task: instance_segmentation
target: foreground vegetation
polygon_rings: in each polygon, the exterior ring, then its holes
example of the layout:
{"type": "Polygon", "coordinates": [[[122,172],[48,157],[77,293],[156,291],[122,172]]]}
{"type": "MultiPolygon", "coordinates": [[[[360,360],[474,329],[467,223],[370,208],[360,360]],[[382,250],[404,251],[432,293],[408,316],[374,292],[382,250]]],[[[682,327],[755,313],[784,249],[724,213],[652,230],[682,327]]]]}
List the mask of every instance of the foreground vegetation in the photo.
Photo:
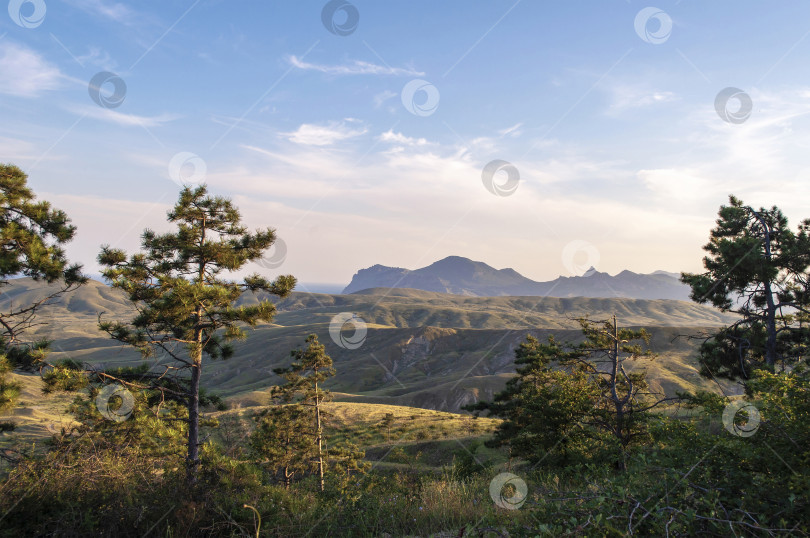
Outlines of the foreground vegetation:
{"type": "MultiPolygon", "coordinates": [[[[325,490],[320,493],[317,473],[311,473],[286,488],[248,450],[231,451],[245,443],[209,439],[201,452],[200,479],[190,487],[186,481],[182,431],[164,428],[166,423],[135,418],[113,427],[86,428],[69,436],[55,436],[46,454],[21,461],[2,483],[2,535],[154,535],[158,536],[201,535],[266,536],[325,535],[363,536],[435,534],[477,536],[489,529],[492,536],[625,535],[690,535],[699,534],[760,536],[809,533],[808,464],[810,440],[801,418],[810,417],[810,375],[804,372],[787,375],[767,375],[758,380],[761,395],[754,399],[763,419],[753,436],[744,437],[728,432],[721,419],[725,403],[718,397],[708,397],[692,413],[657,414],[649,426],[650,440],[628,457],[626,472],[617,472],[613,462],[585,451],[571,453],[580,460],[563,465],[541,461],[535,465],[509,458],[507,450],[492,451],[481,444],[489,435],[469,437],[459,416],[459,430],[440,440],[416,440],[420,419],[410,420],[412,410],[402,409],[398,440],[377,443],[386,432],[371,422],[356,428],[381,431],[366,449],[370,470],[348,473],[333,467],[326,472],[325,490]],[[508,469],[527,484],[528,496],[518,509],[499,508],[489,491],[493,479],[508,469]]],[[[219,431],[228,430],[226,418],[237,411],[220,412],[219,431]]],[[[241,410],[250,431],[254,422],[241,410]]],[[[507,499],[513,494],[507,490],[496,492],[507,499]]]]}

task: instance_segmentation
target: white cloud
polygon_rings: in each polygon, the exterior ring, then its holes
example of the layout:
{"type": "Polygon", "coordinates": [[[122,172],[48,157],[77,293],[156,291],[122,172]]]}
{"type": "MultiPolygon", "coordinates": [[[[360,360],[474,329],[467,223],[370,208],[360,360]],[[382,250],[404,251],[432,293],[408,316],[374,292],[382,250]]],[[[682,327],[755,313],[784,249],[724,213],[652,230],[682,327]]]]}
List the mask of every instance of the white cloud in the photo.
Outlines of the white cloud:
{"type": "Polygon", "coordinates": [[[524,123],[520,122],[510,127],[503,129],[497,131],[500,136],[503,137],[508,136],[512,138],[519,137],[522,133],[520,129],[524,123]]]}
{"type": "Polygon", "coordinates": [[[10,95],[25,97],[37,97],[41,92],[58,89],[61,85],[64,77],[57,67],[50,64],[40,55],[32,49],[7,41],[0,44],[0,93],[10,95]]]}
{"type": "Polygon", "coordinates": [[[687,141],[696,148],[695,155],[690,157],[690,167],[704,177],[726,177],[741,186],[753,184],[771,183],[775,186],[801,168],[810,166],[807,150],[810,145],[810,91],[801,88],[777,92],[749,91],[754,106],[750,117],[741,124],[728,124],[720,118],[711,103],[692,112],[686,120],[691,134],[687,141]]]}
{"type": "Polygon", "coordinates": [[[725,195],[728,186],[714,179],[701,176],[699,172],[690,169],[670,168],[663,169],[640,170],[637,175],[644,185],[658,197],[663,198],[668,202],[679,201],[696,202],[710,197],[714,198],[725,195]]]}
{"type": "Polygon", "coordinates": [[[356,123],[360,123],[355,120],[348,119],[341,122],[331,122],[325,125],[309,124],[302,124],[296,131],[289,133],[281,133],[289,140],[298,144],[313,146],[328,146],[340,141],[359,136],[367,132],[366,128],[353,129],[347,124],[356,123]]]}
{"type": "Polygon", "coordinates": [[[85,115],[97,119],[124,126],[156,127],[177,119],[181,116],[174,114],[163,114],[156,116],[141,116],[133,114],[127,114],[111,109],[107,109],[91,105],[69,107],[70,111],[80,115],[85,115]]]}
{"type": "Polygon", "coordinates": [[[108,52],[95,47],[90,47],[88,53],[75,58],[83,65],[88,64],[96,66],[106,70],[112,70],[117,67],[117,63],[113,60],[108,52]]]}
{"type": "Polygon", "coordinates": [[[131,23],[135,12],[123,4],[112,2],[108,2],[104,0],[67,0],[70,4],[89,13],[99,15],[117,22],[127,24],[131,23]]]}
{"type": "Polygon", "coordinates": [[[399,95],[395,92],[388,90],[383,91],[383,92],[376,94],[373,98],[375,108],[379,108],[384,103],[390,99],[399,95]]]}
{"type": "Polygon", "coordinates": [[[655,90],[645,86],[639,86],[624,84],[611,86],[608,90],[611,98],[611,102],[608,109],[608,114],[616,115],[631,109],[645,108],[655,105],[677,101],[677,96],[672,92],[667,91],[655,90]]]}
{"type": "Polygon", "coordinates": [[[379,138],[382,141],[397,144],[411,146],[422,146],[427,145],[428,141],[424,138],[415,138],[409,137],[401,133],[390,130],[380,135],[379,138]]]}
{"type": "Polygon", "coordinates": [[[741,124],[727,123],[718,116],[712,101],[685,112],[679,126],[686,135],[673,135],[667,142],[683,151],[672,163],[661,163],[660,168],[640,169],[635,175],[652,196],[647,200],[657,207],[677,207],[681,215],[712,216],[732,192],[751,205],[778,206],[789,216],[805,218],[807,205],[810,201],[810,192],[806,187],[810,173],[810,160],[807,150],[810,145],[810,91],[803,88],[775,92],[749,91],[754,106],[750,117],[741,124]]]}
{"type": "Polygon", "coordinates": [[[295,67],[304,70],[313,70],[334,75],[367,75],[365,74],[378,75],[411,76],[425,76],[424,72],[417,71],[412,68],[404,68],[385,66],[375,64],[359,60],[356,60],[349,64],[331,66],[309,63],[293,55],[287,59],[295,67]]]}
{"type": "Polygon", "coordinates": [[[0,136],[0,162],[9,162],[34,158],[36,151],[35,146],[30,142],[18,139],[4,137],[0,136]]]}

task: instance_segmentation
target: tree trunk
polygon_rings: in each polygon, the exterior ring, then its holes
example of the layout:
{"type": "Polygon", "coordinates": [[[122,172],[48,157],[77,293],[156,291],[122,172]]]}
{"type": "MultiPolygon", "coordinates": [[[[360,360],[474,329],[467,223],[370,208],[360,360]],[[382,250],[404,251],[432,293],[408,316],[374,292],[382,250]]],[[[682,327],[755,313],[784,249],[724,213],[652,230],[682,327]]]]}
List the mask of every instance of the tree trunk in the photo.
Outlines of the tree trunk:
{"type": "Polygon", "coordinates": [[[617,387],[619,371],[619,340],[616,316],[614,314],[613,319],[612,349],[610,355],[612,366],[610,382],[611,388],[611,394],[616,414],[616,421],[614,434],[619,442],[620,451],[619,458],[616,465],[618,470],[622,471],[626,470],[625,454],[624,427],[624,403],[618,394],[617,387]]]}
{"type": "MultiPolygon", "coordinates": [[[[190,485],[196,481],[197,468],[199,463],[199,395],[202,361],[202,346],[203,332],[202,327],[203,305],[199,303],[196,307],[196,326],[194,330],[194,340],[196,346],[193,351],[191,376],[188,399],[188,425],[187,468],[187,480],[190,485]]],[[[197,283],[202,286],[205,276],[205,261],[200,259],[198,268],[197,283]]],[[[206,237],[205,228],[205,218],[203,218],[200,242],[200,249],[204,246],[206,237]]]]}
{"type": "Polygon", "coordinates": [[[202,357],[200,351],[199,355],[194,360],[194,365],[192,368],[188,399],[188,435],[187,458],[187,478],[189,483],[196,482],[196,473],[199,462],[199,390],[200,382],[202,357]]]}
{"type": "Polygon", "coordinates": [[[611,335],[612,343],[612,349],[609,354],[612,368],[610,381],[611,397],[615,403],[619,403],[619,397],[617,391],[617,380],[619,369],[618,361],[619,355],[619,342],[616,318],[614,314],[613,319],[613,334],[611,335]]]}
{"type": "Polygon", "coordinates": [[[626,447],[627,441],[624,434],[625,422],[624,407],[622,402],[617,402],[616,409],[616,435],[619,442],[619,451],[620,449],[619,459],[617,462],[617,468],[621,471],[626,471],[626,447]]]}
{"type": "Polygon", "coordinates": [[[315,395],[316,427],[318,454],[318,465],[319,471],[320,491],[325,491],[324,472],[324,466],[322,448],[322,434],[319,403],[320,405],[320,400],[318,392],[317,381],[315,384],[315,395]]]}
{"type": "Polygon", "coordinates": [[[777,350],[776,329],[776,308],[774,304],[772,290],[770,282],[765,282],[765,292],[767,296],[766,328],[767,332],[766,351],[765,356],[766,362],[770,367],[774,367],[778,356],[777,350]]]}
{"type": "MultiPolygon", "coordinates": [[[[770,280],[763,278],[765,290],[766,306],[766,324],[767,338],[765,350],[765,359],[768,366],[773,367],[778,359],[776,336],[776,308],[773,298],[773,293],[770,280]]],[[[771,230],[769,226],[759,213],[753,212],[763,229],[763,243],[767,265],[768,269],[772,262],[771,239],[771,230]]]]}

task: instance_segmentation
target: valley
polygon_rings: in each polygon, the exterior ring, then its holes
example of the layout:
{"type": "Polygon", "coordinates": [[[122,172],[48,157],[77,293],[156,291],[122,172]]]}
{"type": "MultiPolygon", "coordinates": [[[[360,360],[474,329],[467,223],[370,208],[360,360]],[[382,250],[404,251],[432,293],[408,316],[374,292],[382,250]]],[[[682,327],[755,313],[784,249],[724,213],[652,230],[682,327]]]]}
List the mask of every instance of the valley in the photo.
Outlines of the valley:
{"type": "MultiPolygon", "coordinates": [[[[277,303],[278,313],[273,324],[262,324],[251,330],[247,339],[236,344],[236,356],[226,361],[207,361],[203,371],[203,385],[209,391],[245,405],[264,405],[268,389],[281,381],[272,370],[289,364],[289,351],[301,345],[308,334],[316,333],[335,363],[338,374],[326,384],[338,401],[406,406],[457,413],[463,405],[494,397],[514,372],[514,349],[529,333],[543,340],[552,334],[558,339],[576,341],[582,336],[575,318],[605,319],[615,314],[622,325],[648,328],[652,336],[650,347],[658,356],[631,366],[646,371],[653,390],[672,396],[678,391],[700,389],[716,390],[717,384],[699,376],[694,358],[697,342],[688,338],[730,322],[734,318],[708,307],[682,301],[619,298],[471,297],[408,289],[372,289],[348,295],[309,294],[297,292],[277,303]],[[366,323],[367,333],[357,349],[344,349],[330,337],[330,321],[341,312],[352,312],[366,323]]],[[[46,306],[29,338],[47,338],[53,341],[53,360],[69,358],[109,368],[140,363],[140,356],[97,330],[98,318],[126,320],[135,312],[120,292],[93,280],[86,285],[46,306]]],[[[0,306],[33,301],[47,290],[41,283],[19,278],[4,288],[0,306]]],[[[240,304],[254,304],[265,296],[246,294],[240,304]]]]}

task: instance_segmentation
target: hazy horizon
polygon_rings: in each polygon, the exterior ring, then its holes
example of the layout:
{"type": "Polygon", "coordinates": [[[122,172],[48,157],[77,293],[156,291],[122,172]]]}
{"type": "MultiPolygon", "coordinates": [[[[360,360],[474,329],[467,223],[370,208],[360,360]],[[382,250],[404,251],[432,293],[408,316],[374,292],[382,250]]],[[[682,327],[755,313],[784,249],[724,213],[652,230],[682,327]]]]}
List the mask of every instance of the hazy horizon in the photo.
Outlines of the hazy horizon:
{"type": "MultiPolygon", "coordinates": [[[[312,293],[340,293],[351,281],[351,277],[347,282],[311,282],[299,280],[294,291],[300,291],[312,293]]],[[[85,275],[91,279],[102,283],[107,284],[106,280],[100,272],[89,272],[85,271],[85,275]]],[[[657,269],[649,273],[673,273],[677,275],[678,271],[671,271],[664,269],[657,269]]],[[[412,270],[420,269],[442,260],[436,260],[422,267],[404,267],[403,269],[412,270]]],[[[615,276],[625,270],[638,273],[629,269],[625,269],[614,273],[607,273],[611,276],[615,276]]],[[[507,267],[492,267],[497,270],[514,269],[507,267]]],[[[359,271],[373,266],[359,268],[352,276],[356,276],[359,271]]],[[[11,278],[28,278],[23,275],[18,275],[11,278]]],[[[550,280],[561,277],[573,276],[562,274],[550,280]]],[[[470,260],[474,262],[486,263],[486,261],[480,260],[470,260]]],[[[588,276],[590,271],[586,271],[585,275],[575,275],[578,276],[588,276]]],[[[456,256],[452,254],[444,258],[456,256]]],[[[598,268],[594,268],[598,272],[602,272],[598,268]]],[[[260,266],[259,271],[265,271],[260,266]]]]}

